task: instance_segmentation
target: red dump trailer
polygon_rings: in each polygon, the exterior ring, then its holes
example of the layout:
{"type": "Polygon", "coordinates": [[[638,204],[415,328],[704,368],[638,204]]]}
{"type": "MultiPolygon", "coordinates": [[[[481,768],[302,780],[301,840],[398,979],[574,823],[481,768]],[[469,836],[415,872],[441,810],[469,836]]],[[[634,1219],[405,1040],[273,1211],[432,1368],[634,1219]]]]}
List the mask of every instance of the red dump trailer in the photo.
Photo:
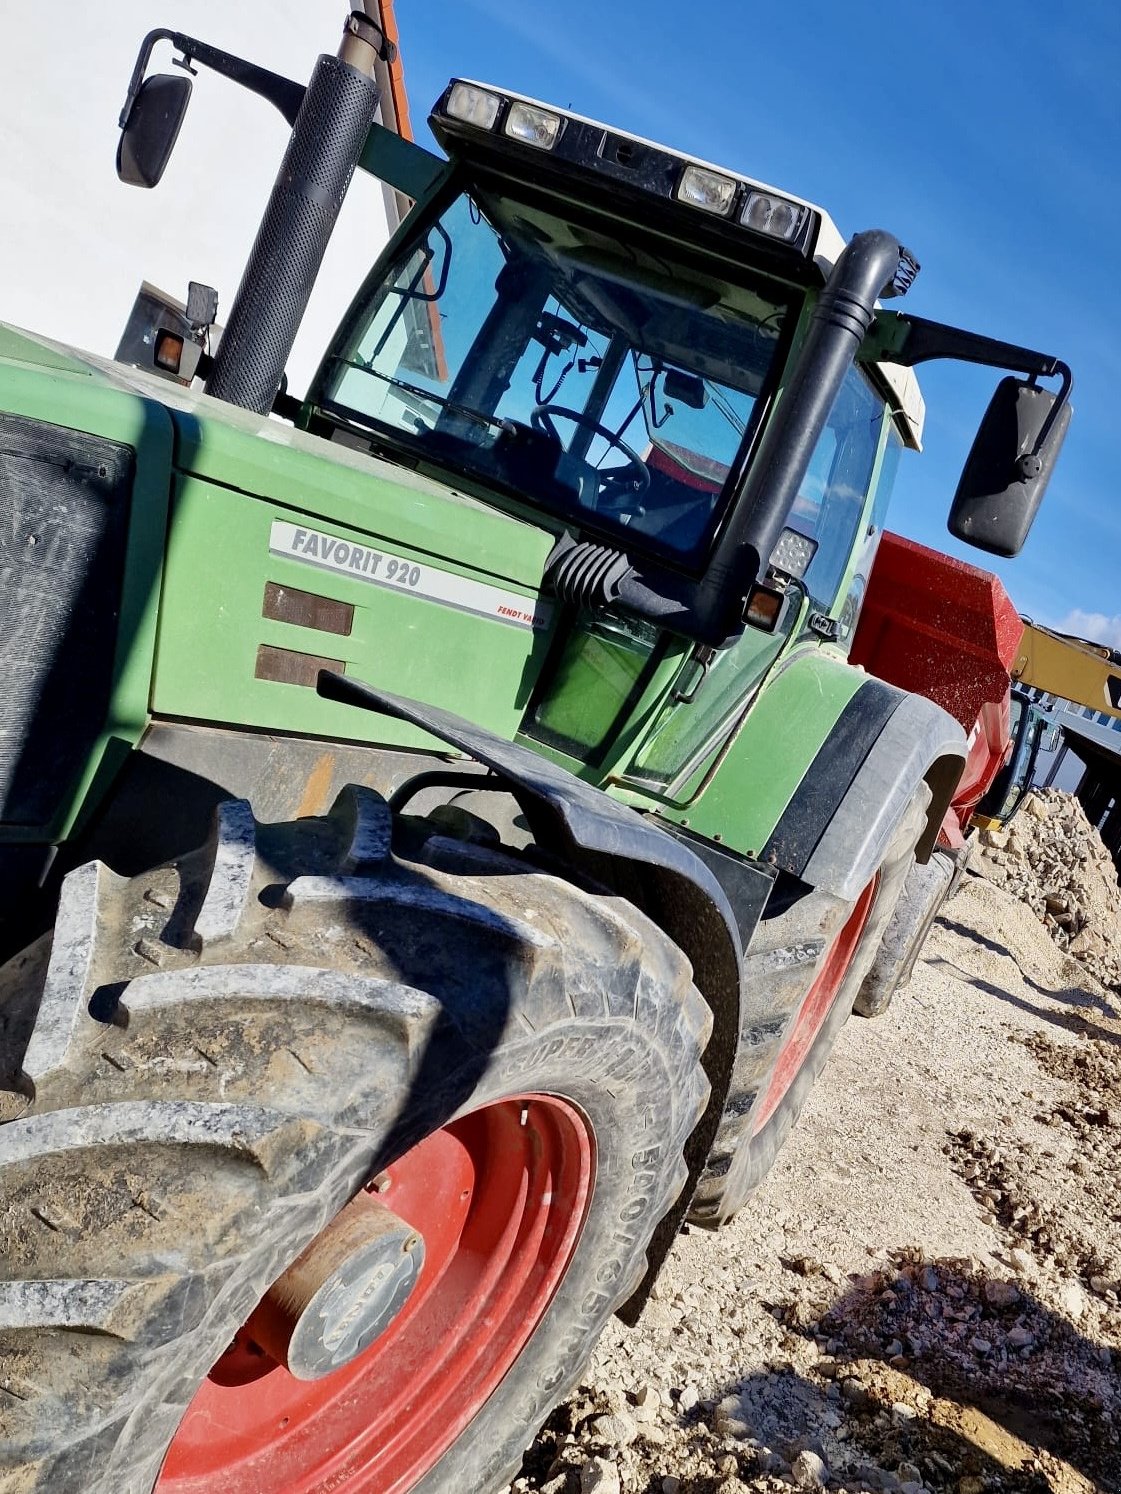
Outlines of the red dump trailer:
{"type": "Polygon", "coordinates": [[[1012,754],[1011,670],[1016,661],[1025,625],[1000,581],[992,574],[888,531],[881,537],[849,659],[885,681],[928,697],[956,718],[969,734],[969,753],[957,790],[942,822],[937,849],[928,863],[913,868],[876,962],[854,1008],[869,1017],[885,1010],[895,990],[906,982],[934,918],[964,870],[966,836],[976,808],[1012,754]]]}

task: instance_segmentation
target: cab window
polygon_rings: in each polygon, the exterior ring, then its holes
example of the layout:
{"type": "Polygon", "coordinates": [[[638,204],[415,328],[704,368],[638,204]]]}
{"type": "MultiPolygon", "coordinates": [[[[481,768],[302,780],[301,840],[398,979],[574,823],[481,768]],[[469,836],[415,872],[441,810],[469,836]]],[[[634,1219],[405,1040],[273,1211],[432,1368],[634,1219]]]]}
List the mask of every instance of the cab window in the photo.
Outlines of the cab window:
{"type": "MultiPolygon", "coordinates": [[[[855,545],[876,462],[884,416],[884,402],[855,364],[849,369],[787,522],[788,526],[818,543],[804,581],[816,602],[829,609],[835,600],[855,545]]],[[[881,481],[880,485],[885,505],[891,484],[881,481]]]]}

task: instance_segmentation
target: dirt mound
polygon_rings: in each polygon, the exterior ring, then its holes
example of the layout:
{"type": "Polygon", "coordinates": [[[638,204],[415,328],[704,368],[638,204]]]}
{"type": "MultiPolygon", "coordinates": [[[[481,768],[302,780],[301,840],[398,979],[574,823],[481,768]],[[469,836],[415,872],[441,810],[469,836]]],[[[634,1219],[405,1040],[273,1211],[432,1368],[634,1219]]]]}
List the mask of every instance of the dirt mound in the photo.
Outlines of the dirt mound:
{"type": "Polygon", "coordinates": [[[1060,948],[1069,951],[1102,986],[1121,991],[1121,892],[1115,867],[1096,829],[1088,821],[1080,803],[1072,795],[1054,789],[1031,793],[1009,827],[981,832],[976,868],[989,880],[1026,902],[1060,948]]]}
{"type": "Polygon", "coordinates": [[[882,1020],[849,1024],[776,1169],[725,1232],[692,1232],[679,1239],[636,1332],[611,1324],[578,1393],[558,1409],[528,1455],[513,1494],[1029,1494],[1121,1494],[1121,1005],[1059,944],[1029,905],[977,876],[968,879],[936,925],[913,980],[882,1020]]]}

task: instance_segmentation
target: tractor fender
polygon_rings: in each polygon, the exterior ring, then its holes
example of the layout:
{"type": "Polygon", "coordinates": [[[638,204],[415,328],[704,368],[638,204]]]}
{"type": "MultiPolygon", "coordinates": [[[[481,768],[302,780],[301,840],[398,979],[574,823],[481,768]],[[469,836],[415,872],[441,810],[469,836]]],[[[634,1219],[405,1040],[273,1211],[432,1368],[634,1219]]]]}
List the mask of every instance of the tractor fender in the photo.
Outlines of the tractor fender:
{"type": "Polygon", "coordinates": [[[895,829],[921,783],[932,790],[927,822],[915,852],[920,863],[929,859],[942,820],[966,762],[966,736],[958,721],[930,700],[870,679],[845,706],[771,835],[763,859],[844,900],[854,902],[879,867],[895,829]]]}
{"type": "Polygon", "coordinates": [[[337,701],[384,714],[414,725],[482,764],[510,784],[539,841],[554,850],[571,852],[573,860],[592,872],[616,865],[665,879],[694,905],[691,914],[706,926],[696,932],[702,938],[716,937],[723,943],[737,980],[742,958],[740,931],[730,901],[716,876],[691,848],[650,820],[528,748],[506,740],[454,714],[346,677],[324,672],[320,674],[319,693],[337,701]]]}
{"type": "MultiPolygon", "coordinates": [[[[740,1031],[740,986],[744,945],[753,931],[766,896],[760,896],[749,917],[738,917],[717,876],[683,840],[528,748],[512,743],[448,711],[389,693],[354,679],[323,671],[316,688],[325,697],[411,723],[489,768],[509,785],[539,844],[577,869],[633,901],[669,935],[692,963],[695,983],[713,1011],[714,1027],[703,1061],[712,1092],[709,1104],[685,1151],[690,1173],[687,1187],[650,1242],[648,1275],[621,1315],[633,1321],[680,1226],[712,1144],[728,1092],[740,1031]]],[[[760,868],[760,882],[771,883],[760,868]]]]}

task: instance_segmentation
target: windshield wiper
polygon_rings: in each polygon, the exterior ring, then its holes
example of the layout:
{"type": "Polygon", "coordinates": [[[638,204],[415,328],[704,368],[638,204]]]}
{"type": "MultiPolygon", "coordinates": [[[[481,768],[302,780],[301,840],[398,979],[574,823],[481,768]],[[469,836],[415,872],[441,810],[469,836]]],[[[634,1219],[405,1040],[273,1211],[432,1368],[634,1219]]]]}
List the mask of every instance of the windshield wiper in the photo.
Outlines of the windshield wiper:
{"type": "Polygon", "coordinates": [[[468,406],[448,400],[437,394],[385,373],[361,361],[347,359],[334,354],[331,361],[378,379],[419,399],[437,403],[442,409],[461,415],[481,426],[501,430],[507,429],[509,422],[501,418],[488,416],[468,406]]]}

